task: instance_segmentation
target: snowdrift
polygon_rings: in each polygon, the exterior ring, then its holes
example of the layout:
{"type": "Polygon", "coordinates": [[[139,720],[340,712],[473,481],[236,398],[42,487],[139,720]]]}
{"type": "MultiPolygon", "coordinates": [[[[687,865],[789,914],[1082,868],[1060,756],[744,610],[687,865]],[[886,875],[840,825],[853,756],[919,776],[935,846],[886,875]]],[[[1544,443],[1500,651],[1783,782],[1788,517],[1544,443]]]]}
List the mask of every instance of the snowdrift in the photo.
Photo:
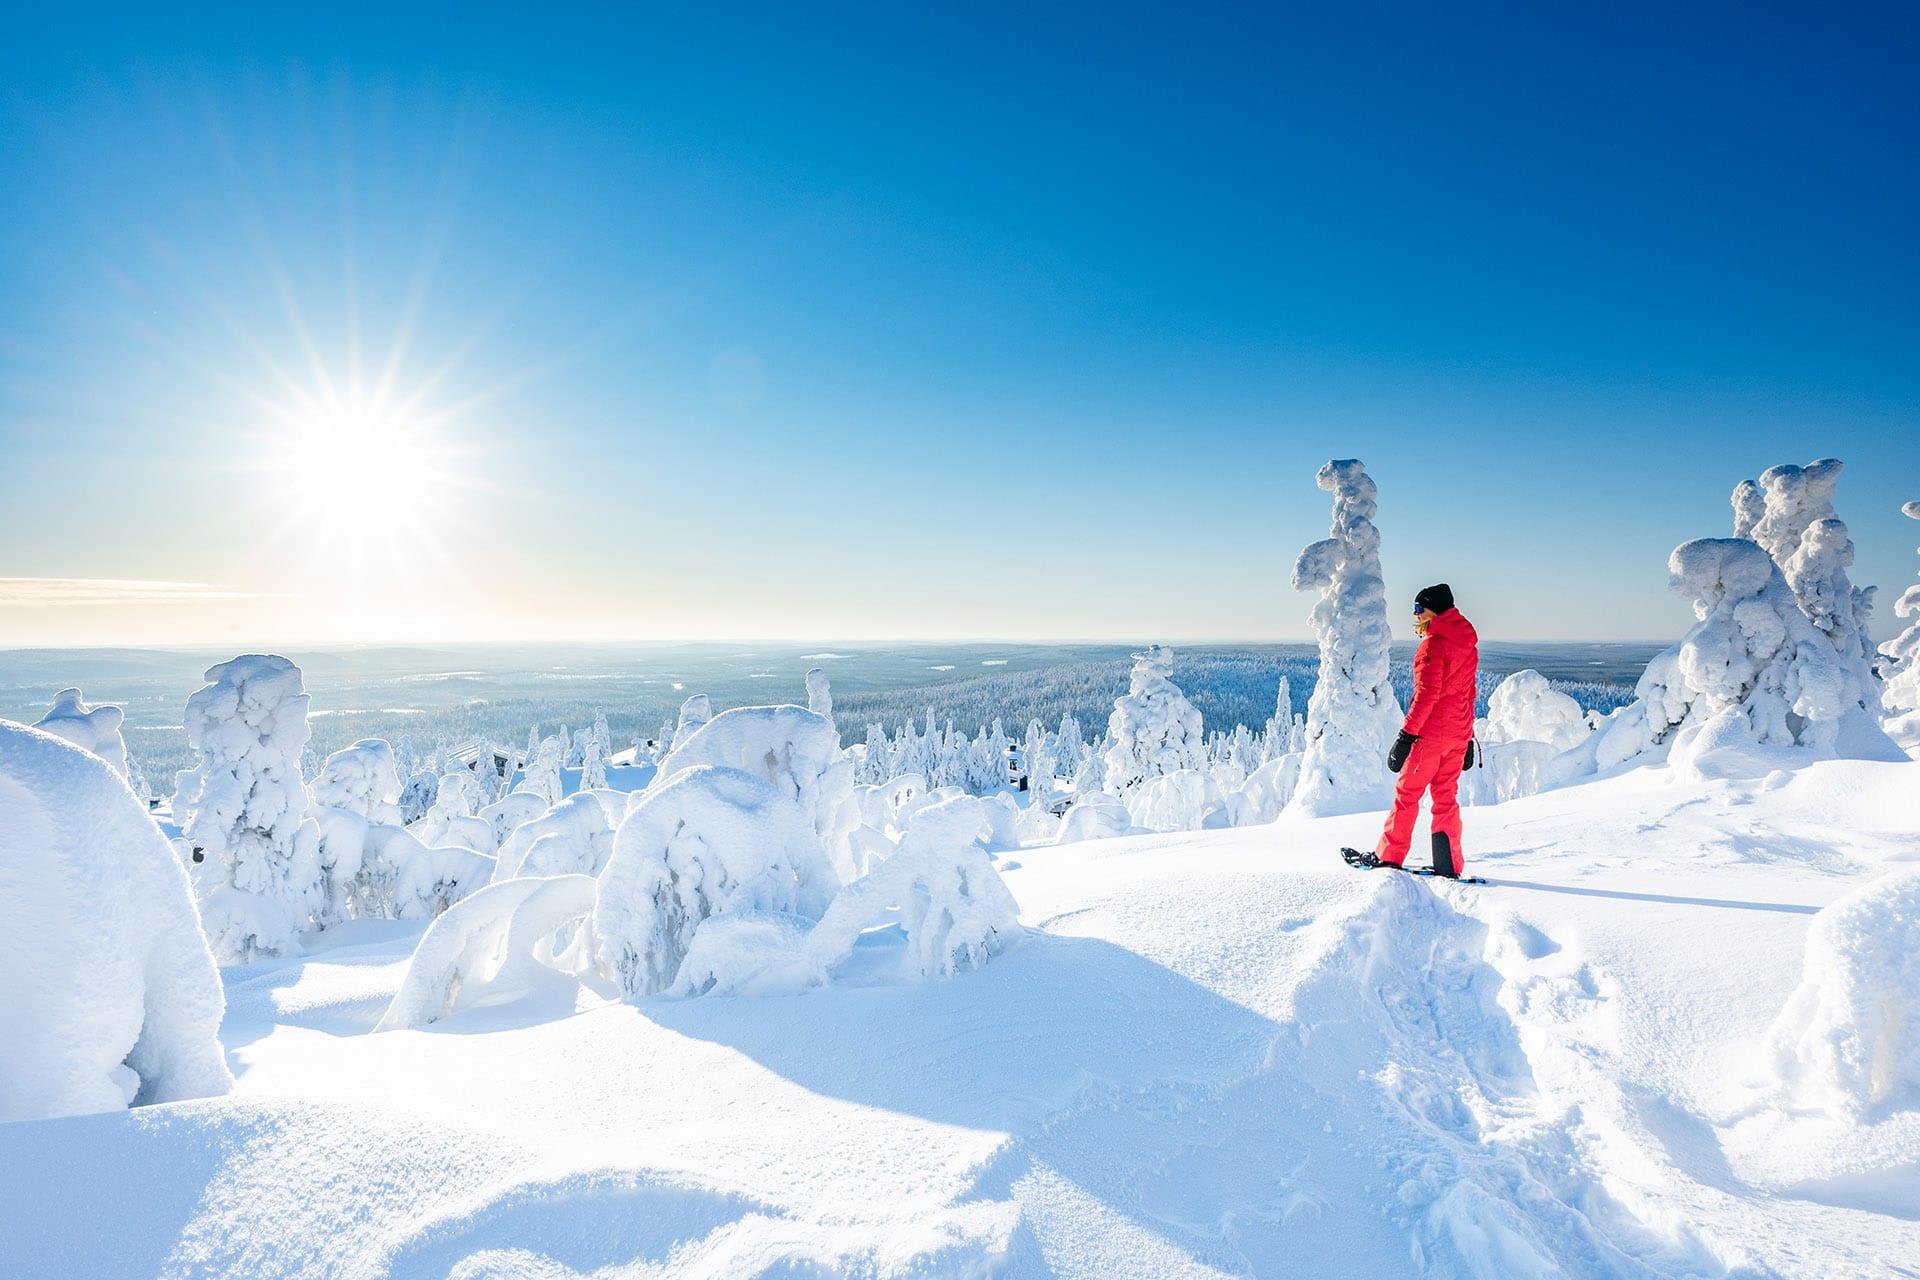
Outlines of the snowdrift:
{"type": "Polygon", "coordinates": [[[1794,1104],[1853,1118],[1864,1117],[1872,1108],[1920,1107],[1920,868],[1909,868],[1870,883],[1820,911],[1806,938],[1803,979],[1780,1015],[1771,1036],[1775,1068],[1794,1104]]]}
{"type": "Polygon", "coordinates": [[[0,721],[0,954],[0,1121],[75,1114],[222,1094],[232,1085],[217,1035],[224,1007],[221,984],[198,920],[185,874],[164,837],[115,771],[99,757],[47,733],[0,721]]]}

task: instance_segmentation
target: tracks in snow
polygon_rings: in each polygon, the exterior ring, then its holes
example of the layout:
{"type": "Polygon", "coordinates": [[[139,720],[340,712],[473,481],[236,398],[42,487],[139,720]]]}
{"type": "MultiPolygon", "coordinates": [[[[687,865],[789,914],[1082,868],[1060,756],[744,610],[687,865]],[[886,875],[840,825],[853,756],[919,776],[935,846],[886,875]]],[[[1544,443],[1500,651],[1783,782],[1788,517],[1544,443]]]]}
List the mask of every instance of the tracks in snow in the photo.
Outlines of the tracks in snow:
{"type": "Polygon", "coordinates": [[[1579,1037],[1607,1035],[1608,983],[1552,937],[1516,920],[1485,922],[1455,909],[1452,888],[1384,877],[1354,912],[1310,925],[1317,950],[1257,1068],[1224,1082],[1170,1081],[1127,1091],[1092,1081],[1034,1132],[1016,1135],[975,1188],[982,1199],[1021,1201],[1024,1218],[1011,1269],[1014,1274],[1099,1275],[1101,1265],[1060,1248],[1062,1236],[1094,1219],[1109,1238],[1131,1240],[1132,1275],[1210,1275],[1707,1276],[1728,1274],[1729,1263],[1620,1173],[1646,1158],[1620,1132],[1589,1124],[1582,1099],[1562,1088],[1592,1084],[1577,1067],[1579,1037]],[[1544,1084],[1532,1054],[1556,1057],[1544,1084]]]}

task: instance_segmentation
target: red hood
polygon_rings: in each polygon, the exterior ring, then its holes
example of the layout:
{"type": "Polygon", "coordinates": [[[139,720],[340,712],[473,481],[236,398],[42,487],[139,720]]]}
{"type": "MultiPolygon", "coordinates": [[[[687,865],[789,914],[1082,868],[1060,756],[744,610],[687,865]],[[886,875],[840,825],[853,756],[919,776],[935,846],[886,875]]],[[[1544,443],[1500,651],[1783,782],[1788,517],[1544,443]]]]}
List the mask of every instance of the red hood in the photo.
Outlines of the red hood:
{"type": "Polygon", "coordinates": [[[1455,608],[1451,608],[1430,619],[1428,634],[1450,644],[1477,645],[1477,633],[1471,623],[1455,608]]]}

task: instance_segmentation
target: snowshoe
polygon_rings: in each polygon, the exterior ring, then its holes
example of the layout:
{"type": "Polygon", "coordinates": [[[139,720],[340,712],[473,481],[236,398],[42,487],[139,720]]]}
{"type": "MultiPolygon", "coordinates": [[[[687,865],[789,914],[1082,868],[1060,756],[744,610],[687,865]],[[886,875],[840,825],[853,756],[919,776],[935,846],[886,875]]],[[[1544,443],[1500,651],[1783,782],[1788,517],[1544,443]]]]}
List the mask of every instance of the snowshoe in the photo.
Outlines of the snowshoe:
{"type": "Polygon", "coordinates": [[[1382,861],[1373,851],[1361,851],[1343,847],[1341,851],[1343,859],[1348,865],[1360,870],[1388,869],[1422,877],[1441,878],[1464,884],[1486,884],[1485,879],[1477,876],[1464,877],[1442,873],[1431,867],[1410,868],[1403,865],[1382,861]]]}
{"type": "Polygon", "coordinates": [[[1407,868],[1409,874],[1432,878],[1445,879],[1455,883],[1483,885],[1488,883],[1483,877],[1475,876],[1464,876],[1443,872],[1430,867],[1407,868]]]}

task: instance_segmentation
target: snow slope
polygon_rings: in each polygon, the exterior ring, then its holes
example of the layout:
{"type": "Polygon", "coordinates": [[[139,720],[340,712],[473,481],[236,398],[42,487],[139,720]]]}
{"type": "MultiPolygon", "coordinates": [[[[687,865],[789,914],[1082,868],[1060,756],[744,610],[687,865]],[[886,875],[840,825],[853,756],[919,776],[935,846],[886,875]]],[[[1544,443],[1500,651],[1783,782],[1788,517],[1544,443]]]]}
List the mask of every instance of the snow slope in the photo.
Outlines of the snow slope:
{"type": "MultiPolygon", "coordinates": [[[[1024,1277],[1905,1275],[1920,1257],[1920,1110],[1878,1108],[1857,1116],[1794,1109],[1768,1037],[1802,979],[1802,951],[1817,909],[1920,859],[1911,799],[1918,765],[1834,761],[1757,782],[1678,783],[1654,768],[1468,813],[1468,866],[1495,882],[1478,888],[1342,867],[1333,850],[1374,838],[1378,814],[1025,849],[1001,858],[1028,936],[976,973],[910,986],[851,981],[796,997],[608,1000],[584,990],[464,1009],[424,1030],[369,1033],[398,985],[417,930],[391,922],[352,922],[308,957],[226,970],[231,1098],[0,1127],[0,1254],[17,1276],[1020,1276],[1024,1277]]],[[[902,940],[884,931],[863,938],[877,976],[902,940]]]]}

